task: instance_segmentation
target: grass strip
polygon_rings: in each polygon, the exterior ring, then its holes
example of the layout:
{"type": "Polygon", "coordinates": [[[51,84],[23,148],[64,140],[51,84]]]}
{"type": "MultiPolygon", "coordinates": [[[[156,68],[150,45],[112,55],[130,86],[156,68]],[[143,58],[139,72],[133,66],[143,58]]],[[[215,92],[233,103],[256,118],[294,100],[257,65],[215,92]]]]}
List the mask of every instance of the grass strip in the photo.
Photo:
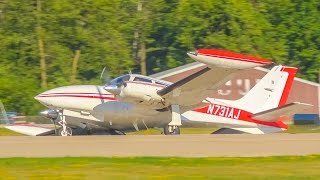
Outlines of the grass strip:
{"type": "Polygon", "coordinates": [[[310,155],[308,156],[285,156],[236,158],[222,157],[196,158],[165,158],[161,157],[157,158],[151,157],[116,157],[110,158],[92,157],[39,158],[0,158],[0,179],[70,179],[140,179],[269,179],[273,178],[282,179],[318,179],[320,176],[320,155],[310,155]]]}

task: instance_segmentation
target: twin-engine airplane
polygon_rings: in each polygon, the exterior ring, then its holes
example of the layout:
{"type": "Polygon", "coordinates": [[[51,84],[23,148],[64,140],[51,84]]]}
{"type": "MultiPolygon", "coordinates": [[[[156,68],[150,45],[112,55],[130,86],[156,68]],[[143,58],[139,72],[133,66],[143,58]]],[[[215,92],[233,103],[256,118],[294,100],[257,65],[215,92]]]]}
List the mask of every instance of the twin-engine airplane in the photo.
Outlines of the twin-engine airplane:
{"type": "Polygon", "coordinates": [[[51,109],[45,110],[42,114],[58,122],[62,126],[57,133],[62,136],[69,136],[75,133],[76,128],[86,129],[86,133],[90,134],[90,129],[101,128],[105,130],[110,134],[124,134],[129,131],[138,131],[154,127],[163,128],[165,135],[180,134],[180,125],[185,124],[194,125],[206,123],[221,127],[216,133],[226,133],[243,132],[255,134],[260,134],[276,132],[286,130],[288,126],[282,122],[284,115],[289,115],[306,108],[311,105],[296,102],[285,105],[286,103],[297,68],[281,66],[276,66],[267,74],[241,99],[232,101],[208,97],[240,70],[272,64],[271,61],[226,51],[211,49],[202,49],[187,53],[193,60],[206,64],[207,67],[177,82],[173,83],[135,74],[129,74],[121,76],[112,80],[104,86],[88,85],[79,85],[59,87],[37,95],[34,99],[51,109]]]}

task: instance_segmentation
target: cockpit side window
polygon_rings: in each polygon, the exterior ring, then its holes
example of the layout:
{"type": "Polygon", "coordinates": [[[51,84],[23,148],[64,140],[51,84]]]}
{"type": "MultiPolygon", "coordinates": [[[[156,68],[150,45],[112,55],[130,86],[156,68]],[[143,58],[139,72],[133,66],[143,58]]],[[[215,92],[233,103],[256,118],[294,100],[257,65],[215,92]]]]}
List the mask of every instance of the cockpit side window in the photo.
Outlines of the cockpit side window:
{"type": "Polygon", "coordinates": [[[135,77],[133,81],[138,81],[143,82],[152,83],[152,80],[151,80],[144,78],[139,77],[135,77]]]}

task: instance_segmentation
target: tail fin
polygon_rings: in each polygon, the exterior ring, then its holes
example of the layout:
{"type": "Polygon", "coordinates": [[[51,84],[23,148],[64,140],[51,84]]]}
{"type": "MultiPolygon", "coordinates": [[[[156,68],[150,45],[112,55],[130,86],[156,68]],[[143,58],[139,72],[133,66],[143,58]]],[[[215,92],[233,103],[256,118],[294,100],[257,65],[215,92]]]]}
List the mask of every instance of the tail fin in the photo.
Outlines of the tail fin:
{"type": "Polygon", "coordinates": [[[298,69],[294,67],[276,66],[262,78],[245,96],[238,100],[234,102],[236,106],[242,109],[250,112],[255,113],[263,111],[285,105],[288,98],[289,93],[291,89],[293,81],[298,69]]]}

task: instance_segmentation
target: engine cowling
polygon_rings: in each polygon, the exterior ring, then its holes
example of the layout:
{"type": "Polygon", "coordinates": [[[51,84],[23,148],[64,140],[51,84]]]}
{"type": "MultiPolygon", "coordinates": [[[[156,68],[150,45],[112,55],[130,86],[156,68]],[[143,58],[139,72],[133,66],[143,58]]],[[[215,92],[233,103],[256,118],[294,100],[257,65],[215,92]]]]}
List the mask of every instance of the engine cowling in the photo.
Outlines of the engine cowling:
{"type": "Polygon", "coordinates": [[[156,104],[161,103],[162,99],[162,97],[157,94],[158,90],[164,88],[159,86],[147,83],[140,82],[136,82],[132,81],[133,82],[127,81],[129,82],[124,82],[121,86],[119,95],[117,97],[119,100],[127,102],[135,102],[149,104],[156,104]]]}

